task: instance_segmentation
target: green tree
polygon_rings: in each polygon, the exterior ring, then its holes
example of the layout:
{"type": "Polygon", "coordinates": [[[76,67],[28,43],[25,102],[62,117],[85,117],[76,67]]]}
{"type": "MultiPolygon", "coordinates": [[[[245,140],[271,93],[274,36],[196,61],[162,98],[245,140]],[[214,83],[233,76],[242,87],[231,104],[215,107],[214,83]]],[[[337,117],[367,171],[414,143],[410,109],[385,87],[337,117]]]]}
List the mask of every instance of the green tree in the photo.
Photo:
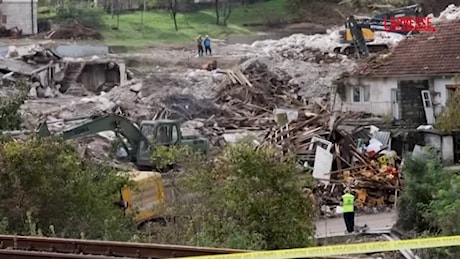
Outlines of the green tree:
{"type": "Polygon", "coordinates": [[[56,21],[59,22],[77,21],[83,25],[89,27],[96,29],[100,28],[102,23],[102,19],[104,14],[104,10],[100,8],[96,7],[91,7],[84,3],[73,3],[61,6],[56,9],[56,21]]]}
{"type": "MultiPolygon", "coordinates": [[[[460,176],[449,171],[443,169],[440,161],[433,152],[421,157],[405,157],[404,170],[404,191],[398,202],[398,217],[397,226],[406,231],[412,231],[417,236],[460,235],[460,227],[457,222],[460,215],[460,198],[457,196],[460,191],[460,176]]],[[[460,257],[460,249],[455,248],[443,248],[424,250],[420,254],[425,258],[456,258],[460,257]]]]}
{"type": "Polygon", "coordinates": [[[300,15],[312,1],[313,0],[286,0],[286,5],[289,11],[293,14],[300,15]]]}
{"type": "Polygon", "coordinates": [[[60,237],[84,238],[119,240],[126,240],[130,238],[136,229],[129,216],[123,216],[123,212],[113,204],[119,199],[118,190],[128,179],[118,174],[111,169],[89,164],[82,160],[73,145],[60,139],[52,138],[34,138],[23,142],[9,140],[3,142],[0,148],[0,215],[6,218],[8,223],[6,228],[8,232],[27,235],[30,230],[27,220],[30,219],[43,236],[56,235],[60,237]]]}
{"type": "MultiPolygon", "coordinates": [[[[460,113],[457,112],[460,110],[460,91],[454,91],[448,99],[446,103],[446,111],[439,116],[437,120],[437,125],[442,131],[449,132],[456,131],[460,130],[460,113]]],[[[460,76],[455,76],[455,82],[460,85],[460,76]]]]}
{"type": "MultiPolygon", "coordinates": [[[[174,212],[180,219],[172,225],[173,233],[169,238],[177,242],[179,238],[182,243],[201,246],[211,246],[250,249],[275,249],[311,246],[314,230],[314,214],[313,203],[305,197],[302,191],[302,186],[308,186],[312,184],[311,178],[302,183],[299,179],[297,164],[293,158],[280,155],[272,149],[266,149],[254,150],[253,146],[245,142],[229,146],[218,153],[214,161],[206,161],[190,153],[185,156],[181,156],[181,152],[175,153],[178,157],[187,159],[180,161],[186,176],[179,179],[178,186],[180,195],[174,206],[174,212]],[[181,219],[180,216],[189,216],[181,219]]],[[[175,157],[173,152],[169,152],[167,156],[169,162],[175,157]]],[[[157,235],[165,237],[165,229],[157,235]]],[[[159,156],[154,151],[154,159],[158,160],[159,156]]]]}
{"type": "Polygon", "coordinates": [[[21,115],[19,111],[20,107],[24,102],[26,98],[27,93],[23,84],[19,84],[19,88],[21,89],[19,93],[11,97],[7,98],[0,98],[0,130],[16,130],[20,128],[21,121],[21,115]]]}
{"type": "Polygon", "coordinates": [[[448,173],[442,169],[441,163],[434,153],[430,153],[419,157],[405,157],[404,162],[403,175],[404,173],[404,191],[399,199],[398,204],[399,209],[397,225],[406,230],[412,230],[418,232],[422,232],[428,230],[437,230],[436,223],[430,223],[427,219],[425,214],[428,210],[430,203],[433,199],[437,191],[437,187],[442,180],[448,173]]]}

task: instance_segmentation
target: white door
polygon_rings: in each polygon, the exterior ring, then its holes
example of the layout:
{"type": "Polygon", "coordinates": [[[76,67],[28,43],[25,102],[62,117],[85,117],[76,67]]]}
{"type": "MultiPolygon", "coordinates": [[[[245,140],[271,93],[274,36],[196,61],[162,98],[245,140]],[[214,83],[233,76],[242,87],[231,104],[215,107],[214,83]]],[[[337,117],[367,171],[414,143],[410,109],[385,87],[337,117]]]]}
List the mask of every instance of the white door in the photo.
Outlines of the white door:
{"type": "Polygon", "coordinates": [[[392,111],[392,115],[394,119],[400,119],[400,111],[399,104],[398,89],[391,89],[391,99],[392,111]]]}
{"type": "Polygon", "coordinates": [[[429,91],[427,90],[422,90],[421,92],[423,104],[427,122],[429,125],[435,124],[435,119],[433,105],[431,99],[431,95],[429,91]]]}

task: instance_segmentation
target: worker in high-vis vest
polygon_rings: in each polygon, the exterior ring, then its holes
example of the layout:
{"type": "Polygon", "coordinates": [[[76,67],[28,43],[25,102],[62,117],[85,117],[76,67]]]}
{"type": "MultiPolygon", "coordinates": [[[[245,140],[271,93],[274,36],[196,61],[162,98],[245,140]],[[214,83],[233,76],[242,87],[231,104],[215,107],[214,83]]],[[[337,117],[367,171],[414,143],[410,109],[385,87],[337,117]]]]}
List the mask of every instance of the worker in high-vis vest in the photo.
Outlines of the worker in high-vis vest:
{"type": "Polygon", "coordinates": [[[342,197],[342,202],[341,202],[343,213],[343,215],[346,227],[347,233],[351,233],[354,232],[354,205],[355,197],[349,192],[351,192],[349,188],[346,188],[342,197]]]}

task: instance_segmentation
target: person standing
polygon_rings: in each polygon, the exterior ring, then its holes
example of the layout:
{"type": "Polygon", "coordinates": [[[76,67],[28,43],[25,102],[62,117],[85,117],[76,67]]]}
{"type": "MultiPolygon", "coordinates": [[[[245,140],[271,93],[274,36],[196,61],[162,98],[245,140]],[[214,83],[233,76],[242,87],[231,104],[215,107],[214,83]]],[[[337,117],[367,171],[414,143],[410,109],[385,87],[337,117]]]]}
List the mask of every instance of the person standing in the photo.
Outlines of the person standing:
{"type": "Polygon", "coordinates": [[[208,36],[209,35],[206,35],[204,41],[204,43],[205,51],[206,54],[207,56],[209,51],[209,55],[212,55],[211,46],[211,41],[208,36]]]}
{"type": "Polygon", "coordinates": [[[342,197],[342,201],[341,203],[343,210],[343,215],[346,227],[347,233],[350,233],[354,232],[354,217],[355,219],[354,212],[354,204],[355,196],[350,193],[350,189],[346,188],[342,197]]]}
{"type": "Polygon", "coordinates": [[[204,56],[203,55],[203,40],[201,35],[199,35],[196,40],[197,41],[198,55],[200,57],[204,56]]]}

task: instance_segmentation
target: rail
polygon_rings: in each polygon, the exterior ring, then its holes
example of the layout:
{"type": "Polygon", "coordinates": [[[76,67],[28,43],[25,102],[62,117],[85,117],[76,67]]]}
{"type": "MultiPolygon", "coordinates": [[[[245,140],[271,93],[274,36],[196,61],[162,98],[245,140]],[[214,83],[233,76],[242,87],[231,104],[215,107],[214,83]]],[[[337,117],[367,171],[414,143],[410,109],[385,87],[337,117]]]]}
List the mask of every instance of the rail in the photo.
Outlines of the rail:
{"type": "Polygon", "coordinates": [[[51,238],[22,236],[0,235],[0,258],[98,258],[151,258],[155,259],[162,258],[188,257],[249,252],[244,250],[224,249],[220,248],[198,247],[172,245],[140,243],[132,243],[73,239],[51,238]]]}

